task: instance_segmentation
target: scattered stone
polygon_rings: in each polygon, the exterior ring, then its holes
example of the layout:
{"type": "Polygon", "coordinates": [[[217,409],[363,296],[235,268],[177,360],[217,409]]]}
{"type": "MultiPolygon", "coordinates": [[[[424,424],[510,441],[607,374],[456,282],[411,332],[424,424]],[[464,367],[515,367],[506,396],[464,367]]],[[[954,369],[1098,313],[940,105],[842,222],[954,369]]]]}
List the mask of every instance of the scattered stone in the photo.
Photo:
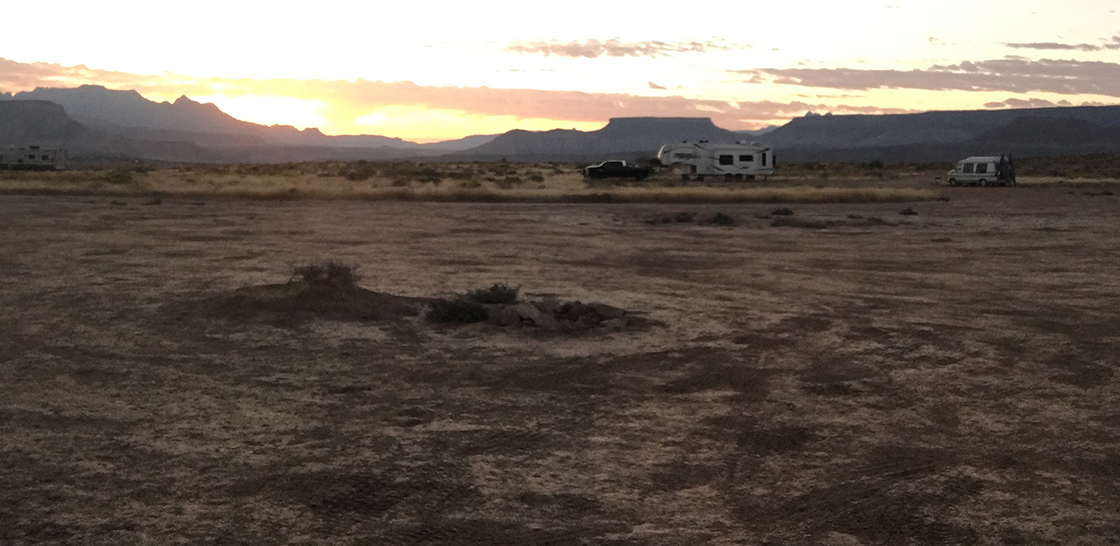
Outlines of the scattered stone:
{"type": "Polygon", "coordinates": [[[912,207],[908,207],[899,212],[900,215],[909,216],[917,215],[918,213],[912,207]]]}

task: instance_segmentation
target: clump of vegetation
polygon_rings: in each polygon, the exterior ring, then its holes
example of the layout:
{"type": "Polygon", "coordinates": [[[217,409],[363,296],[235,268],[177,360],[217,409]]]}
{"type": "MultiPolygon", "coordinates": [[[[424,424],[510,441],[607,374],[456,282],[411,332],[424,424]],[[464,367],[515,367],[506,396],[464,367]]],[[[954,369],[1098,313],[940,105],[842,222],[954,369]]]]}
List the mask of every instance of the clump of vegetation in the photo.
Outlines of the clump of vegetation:
{"type": "Polygon", "coordinates": [[[101,179],[108,184],[119,185],[131,184],[135,182],[132,171],[124,169],[110,171],[104,174],[101,179]]]}
{"type": "Polygon", "coordinates": [[[367,181],[372,177],[377,175],[377,170],[371,165],[365,162],[359,162],[355,167],[347,172],[345,178],[350,181],[367,181]]]}
{"type": "Polygon", "coordinates": [[[427,320],[436,323],[475,323],[485,321],[489,316],[485,307],[480,303],[460,298],[452,299],[438,299],[431,302],[426,315],[427,320]]]}
{"type": "Polygon", "coordinates": [[[517,301],[519,294],[519,287],[512,287],[502,283],[496,283],[489,288],[473,290],[467,294],[469,300],[482,304],[511,304],[517,301]]]}
{"type": "Polygon", "coordinates": [[[772,211],[771,214],[773,216],[791,216],[794,214],[792,210],[788,208],[779,208],[772,211]]]}
{"type": "Polygon", "coordinates": [[[792,227],[812,229],[823,229],[833,226],[832,222],[817,220],[798,218],[791,216],[777,216],[771,223],[772,227],[792,227]]]}
{"type": "Polygon", "coordinates": [[[293,267],[293,273],[289,282],[298,282],[314,288],[330,287],[339,288],[355,288],[360,278],[357,266],[331,260],[324,262],[319,262],[293,267]]]}
{"type": "Polygon", "coordinates": [[[730,216],[720,212],[718,212],[712,217],[711,222],[714,224],[726,226],[731,226],[735,224],[734,219],[730,216]]]}

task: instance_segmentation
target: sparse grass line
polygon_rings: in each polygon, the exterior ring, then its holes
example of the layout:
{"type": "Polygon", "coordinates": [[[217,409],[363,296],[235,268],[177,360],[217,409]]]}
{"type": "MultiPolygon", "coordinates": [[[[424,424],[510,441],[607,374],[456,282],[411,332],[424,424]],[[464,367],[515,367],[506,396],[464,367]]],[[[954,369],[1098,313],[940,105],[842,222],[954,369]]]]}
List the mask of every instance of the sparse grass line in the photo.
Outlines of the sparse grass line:
{"type": "Polygon", "coordinates": [[[78,171],[10,176],[0,175],[0,194],[136,197],[153,196],[194,199],[350,199],[380,201],[531,203],[738,204],[745,203],[872,203],[928,201],[940,197],[936,190],[911,188],[834,186],[829,187],[809,186],[760,187],[756,186],[622,186],[588,187],[578,175],[562,170],[557,174],[545,175],[533,170],[529,178],[540,182],[514,184],[492,177],[478,177],[484,166],[476,165],[472,169],[445,172],[447,182],[437,183],[369,176],[364,172],[350,178],[292,170],[287,174],[219,171],[211,172],[205,168],[150,171],[78,171]]]}

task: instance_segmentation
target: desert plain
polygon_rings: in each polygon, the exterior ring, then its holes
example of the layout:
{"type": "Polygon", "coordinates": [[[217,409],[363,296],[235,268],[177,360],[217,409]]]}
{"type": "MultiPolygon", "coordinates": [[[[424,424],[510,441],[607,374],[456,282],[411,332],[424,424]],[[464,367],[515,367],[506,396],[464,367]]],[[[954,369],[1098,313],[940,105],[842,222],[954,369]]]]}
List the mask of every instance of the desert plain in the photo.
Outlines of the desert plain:
{"type": "Polygon", "coordinates": [[[953,188],[889,179],[876,185],[909,185],[941,197],[909,203],[490,203],[341,199],[279,199],[11,194],[0,196],[0,539],[4,546],[39,544],[716,545],[1106,545],[1120,540],[1120,279],[1120,185],[1043,183],[1004,188],[953,188]],[[613,326],[550,330],[534,324],[433,324],[425,318],[423,298],[449,297],[496,283],[519,287],[523,300],[596,302],[624,310],[632,320],[613,326]],[[362,289],[416,303],[416,313],[339,314],[252,309],[251,291],[288,282],[295,266],[331,259],[357,266],[362,289]],[[718,212],[734,222],[710,222],[718,212]]]}

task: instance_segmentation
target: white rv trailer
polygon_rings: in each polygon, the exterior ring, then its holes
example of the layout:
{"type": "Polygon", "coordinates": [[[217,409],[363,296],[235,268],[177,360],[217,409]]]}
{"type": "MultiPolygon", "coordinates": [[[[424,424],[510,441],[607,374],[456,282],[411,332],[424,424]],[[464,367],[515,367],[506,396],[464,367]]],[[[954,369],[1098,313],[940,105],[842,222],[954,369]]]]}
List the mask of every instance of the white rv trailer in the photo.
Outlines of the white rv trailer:
{"type": "Polygon", "coordinates": [[[66,169],[68,158],[65,149],[44,149],[39,146],[30,146],[26,148],[8,148],[0,149],[0,170],[51,170],[66,169]]]}
{"type": "Polygon", "coordinates": [[[688,180],[691,176],[701,181],[706,176],[720,176],[730,179],[753,178],[757,176],[768,176],[773,174],[775,161],[772,148],[758,143],[712,144],[707,141],[685,142],[664,144],[659,151],[658,158],[663,166],[678,165],[681,170],[682,180],[688,180]]]}

